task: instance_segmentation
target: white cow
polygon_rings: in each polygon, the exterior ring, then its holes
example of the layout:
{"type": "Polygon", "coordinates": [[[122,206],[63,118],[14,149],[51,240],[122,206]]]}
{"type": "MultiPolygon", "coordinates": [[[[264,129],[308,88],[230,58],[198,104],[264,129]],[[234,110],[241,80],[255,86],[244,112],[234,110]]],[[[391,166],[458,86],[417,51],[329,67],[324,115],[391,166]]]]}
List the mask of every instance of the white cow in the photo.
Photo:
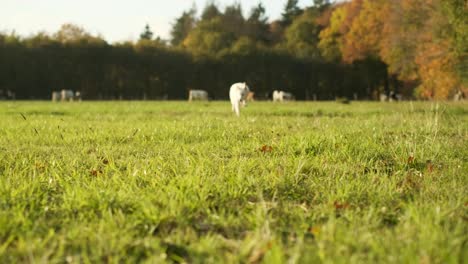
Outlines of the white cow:
{"type": "Polygon", "coordinates": [[[458,90],[453,97],[453,100],[456,101],[460,101],[464,99],[464,95],[462,91],[460,90],[458,90]]]}
{"type": "Polygon", "coordinates": [[[52,101],[54,101],[55,102],[60,100],[61,98],[61,92],[57,91],[53,91],[52,94],[52,101]]]}
{"type": "Polygon", "coordinates": [[[288,101],[293,101],[295,98],[293,94],[286,92],[282,91],[278,91],[276,90],[274,91],[273,92],[273,100],[274,102],[279,101],[279,102],[288,101]]]}
{"type": "Polygon", "coordinates": [[[76,91],[74,95],[74,99],[81,102],[82,100],[82,96],[80,91],[76,91]]]}
{"type": "Polygon", "coordinates": [[[243,83],[237,83],[233,84],[230,88],[229,95],[232,106],[232,110],[239,118],[240,114],[240,110],[241,102],[243,106],[246,106],[246,100],[250,90],[246,83],[245,82],[243,83]]]}
{"type": "Polygon", "coordinates": [[[208,100],[208,92],[204,90],[189,90],[189,101],[198,100],[204,100],[204,101],[208,100]]]}
{"type": "Polygon", "coordinates": [[[61,90],[61,101],[73,101],[74,96],[74,92],[71,90],[61,90]]]}

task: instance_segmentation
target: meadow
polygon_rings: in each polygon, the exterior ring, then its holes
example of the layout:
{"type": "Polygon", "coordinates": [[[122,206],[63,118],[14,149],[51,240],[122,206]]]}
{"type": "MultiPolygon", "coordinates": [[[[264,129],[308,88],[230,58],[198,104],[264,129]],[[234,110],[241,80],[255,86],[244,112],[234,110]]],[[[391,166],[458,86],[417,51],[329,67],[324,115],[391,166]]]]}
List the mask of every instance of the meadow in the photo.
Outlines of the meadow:
{"type": "Polygon", "coordinates": [[[232,115],[229,102],[62,102],[0,102],[0,263],[344,263],[465,263],[468,259],[468,103],[424,102],[382,103],[356,102],[345,104],[334,102],[300,102],[279,104],[255,101],[242,110],[240,119],[232,115]]]}

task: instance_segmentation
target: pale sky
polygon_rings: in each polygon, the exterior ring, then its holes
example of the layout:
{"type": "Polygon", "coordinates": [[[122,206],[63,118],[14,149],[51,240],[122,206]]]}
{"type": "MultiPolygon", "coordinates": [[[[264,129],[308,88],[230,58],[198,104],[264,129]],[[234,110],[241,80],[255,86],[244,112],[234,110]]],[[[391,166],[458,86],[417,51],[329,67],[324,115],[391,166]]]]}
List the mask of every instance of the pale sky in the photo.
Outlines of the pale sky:
{"type": "MultiPolygon", "coordinates": [[[[0,31],[9,32],[13,31],[22,36],[27,36],[42,31],[49,33],[56,32],[63,23],[73,23],[85,28],[89,32],[95,35],[100,34],[109,42],[128,40],[137,40],[147,22],[155,34],[160,36],[164,39],[168,39],[171,25],[176,18],[181,15],[184,10],[188,10],[195,4],[199,13],[205,7],[207,0],[89,0],[0,0],[0,31]]],[[[267,14],[270,20],[280,18],[286,0],[265,0],[261,1],[266,8],[267,14]]],[[[248,14],[252,7],[258,4],[259,0],[214,0],[223,11],[225,6],[239,1],[243,6],[244,16],[248,14]]],[[[314,0],[299,0],[301,7],[311,5],[314,0]]]]}

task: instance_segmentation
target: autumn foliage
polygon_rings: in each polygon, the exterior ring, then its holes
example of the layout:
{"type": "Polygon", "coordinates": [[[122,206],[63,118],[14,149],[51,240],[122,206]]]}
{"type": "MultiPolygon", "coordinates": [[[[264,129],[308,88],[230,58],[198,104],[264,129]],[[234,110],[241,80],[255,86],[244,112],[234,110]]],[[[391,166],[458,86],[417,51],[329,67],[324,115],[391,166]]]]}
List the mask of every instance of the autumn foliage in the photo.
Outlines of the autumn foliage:
{"type": "Polygon", "coordinates": [[[215,99],[227,99],[226,87],[239,80],[246,81],[255,91],[258,99],[271,99],[272,90],[284,90],[295,94],[298,100],[335,100],[339,98],[366,100],[378,100],[381,94],[402,94],[403,98],[445,100],[461,93],[468,97],[468,6],[465,0],[359,0],[337,1],[319,0],[309,1],[309,6],[300,6],[298,0],[283,0],[284,8],[280,18],[269,18],[268,6],[259,3],[245,10],[238,2],[223,7],[210,0],[200,12],[194,7],[181,13],[173,22],[169,40],[154,36],[149,25],[145,25],[139,40],[109,43],[100,36],[96,36],[77,25],[65,24],[54,34],[42,32],[26,37],[0,31],[0,100],[6,91],[15,93],[17,99],[49,99],[53,90],[69,89],[81,92],[84,99],[186,99],[188,89],[204,89],[215,99]]]}
{"type": "Polygon", "coordinates": [[[339,59],[344,63],[350,64],[370,57],[382,60],[388,67],[388,73],[403,82],[411,82],[417,85],[414,91],[414,96],[425,99],[447,99],[458,91],[464,91],[467,87],[466,74],[463,70],[466,66],[468,25],[467,6],[462,0],[396,0],[392,1],[380,0],[354,0],[340,4],[333,12],[328,25],[320,34],[320,47],[323,57],[334,60],[339,59]]]}

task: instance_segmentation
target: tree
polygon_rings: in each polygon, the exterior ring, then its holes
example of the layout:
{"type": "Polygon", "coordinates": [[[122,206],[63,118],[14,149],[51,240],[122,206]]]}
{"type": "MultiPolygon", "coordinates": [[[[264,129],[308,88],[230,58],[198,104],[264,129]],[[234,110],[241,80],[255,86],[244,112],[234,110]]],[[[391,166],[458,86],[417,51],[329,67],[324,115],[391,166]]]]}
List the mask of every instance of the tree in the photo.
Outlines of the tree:
{"type": "Polygon", "coordinates": [[[298,0],[288,0],[286,4],[285,5],[284,10],[282,14],[282,18],[281,21],[283,25],[285,27],[289,26],[296,17],[302,14],[303,10],[298,6],[298,0]]]}
{"type": "Polygon", "coordinates": [[[286,29],[285,36],[285,44],[288,51],[296,56],[300,58],[317,58],[320,56],[320,52],[317,47],[319,42],[319,34],[320,30],[318,26],[315,22],[316,14],[311,10],[306,10],[301,16],[294,20],[292,24],[286,29]]]}
{"type": "Polygon", "coordinates": [[[147,24],[146,23],[144,30],[140,35],[140,40],[152,40],[153,36],[153,32],[151,30],[149,25],[147,24]]]}
{"type": "Polygon", "coordinates": [[[68,23],[61,26],[61,28],[52,36],[61,43],[69,43],[67,44],[76,43],[86,43],[105,44],[105,41],[100,37],[95,37],[91,35],[91,34],[87,32],[81,27],[73,24],[68,23]]]}
{"type": "Polygon", "coordinates": [[[181,44],[186,37],[187,37],[191,30],[195,27],[196,19],[195,14],[196,16],[196,10],[194,7],[188,11],[184,11],[182,15],[178,18],[176,20],[172,27],[171,34],[171,43],[173,46],[177,46],[181,44]]]}
{"type": "Polygon", "coordinates": [[[447,27],[447,37],[451,42],[456,60],[455,68],[457,72],[456,73],[460,79],[463,85],[465,90],[468,89],[468,58],[467,60],[468,52],[468,17],[466,13],[468,9],[468,3],[464,0],[448,0],[440,2],[440,13],[445,19],[447,27]]]}
{"type": "Polygon", "coordinates": [[[384,36],[382,34],[384,24],[385,14],[386,14],[388,1],[384,0],[375,0],[371,1],[365,1],[360,5],[358,13],[352,20],[349,30],[345,35],[342,49],[343,61],[350,63],[357,60],[364,60],[368,57],[378,57],[381,43],[384,36]]]}
{"type": "Polygon", "coordinates": [[[242,37],[236,41],[232,46],[231,50],[235,53],[244,55],[253,54],[256,50],[257,49],[255,41],[247,37],[242,37]]]}
{"type": "Polygon", "coordinates": [[[328,26],[320,32],[319,36],[320,40],[318,46],[320,50],[321,54],[326,60],[331,61],[338,62],[342,60],[343,39],[343,35],[341,31],[341,27],[345,20],[346,16],[346,8],[342,7],[335,9],[331,16],[330,21],[328,26]]]}
{"type": "Polygon", "coordinates": [[[256,7],[252,8],[252,9],[246,23],[246,28],[247,36],[254,40],[264,43],[268,42],[269,36],[269,27],[267,22],[268,18],[266,15],[266,11],[261,2],[256,7]]]}
{"type": "Polygon", "coordinates": [[[270,46],[275,46],[281,43],[282,40],[283,42],[284,37],[284,33],[285,29],[282,22],[278,20],[274,21],[269,24],[269,37],[268,42],[272,45],[270,46]]]}
{"type": "Polygon", "coordinates": [[[221,14],[221,13],[216,5],[212,2],[206,5],[203,11],[201,16],[201,20],[204,21],[210,20],[220,16],[221,14]]]}
{"type": "Polygon", "coordinates": [[[38,33],[24,40],[25,45],[28,47],[34,48],[43,47],[48,47],[53,45],[55,46],[59,44],[60,43],[45,32],[38,32],[38,33]]]}
{"type": "Polygon", "coordinates": [[[322,11],[330,5],[330,1],[328,0],[315,0],[313,1],[314,3],[314,7],[320,10],[321,11],[322,11]]]}
{"type": "Polygon", "coordinates": [[[227,32],[231,32],[235,35],[236,39],[241,37],[241,36],[245,34],[245,20],[242,13],[242,9],[240,4],[234,4],[226,7],[223,15],[222,16],[222,20],[223,26],[227,32]]]}
{"type": "Polygon", "coordinates": [[[466,80],[467,73],[461,69],[466,68],[466,57],[463,59],[464,54],[466,56],[468,49],[465,41],[464,45],[459,42],[468,40],[467,26],[468,19],[465,15],[461,15],[458,9],[463,9],[463,2],[457,1],[426,0],[426,5],[431,8],[427,10],[427,18],[422,25],[423,30],[419,31],[419,40],[415,57],[415,62],[418,68],[418,75],[420,79],[420,84],[416,92],[422,97],[438,99],[445,99],[451,97],[459,90],[467,90],[468,86],[466,80]]]}
{"type": "Polygon", "coordinates": [[[229,49],[234,41],[235,41],[235,37],[233,33],[224,31],[222,20],[218,17],[210,20],[200,21],[197,26],[189,34],[184,41],[183,44],[189,51],[197,55],[216,56],[220,51],[229,49]]]}

